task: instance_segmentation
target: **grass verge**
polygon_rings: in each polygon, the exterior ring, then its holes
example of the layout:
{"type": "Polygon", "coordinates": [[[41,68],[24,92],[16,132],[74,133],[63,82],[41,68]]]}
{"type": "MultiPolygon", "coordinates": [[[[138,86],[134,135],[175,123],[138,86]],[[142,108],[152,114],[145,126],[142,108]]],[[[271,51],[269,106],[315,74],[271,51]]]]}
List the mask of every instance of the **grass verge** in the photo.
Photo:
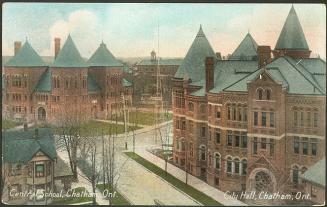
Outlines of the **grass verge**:
{"type": "Polygon", "coordinates": [[[9,120],[2,120],[2,130],[7,130],[23,124],[24,123],[20,122],[9,120]]]}
{"type": "Polygon", "coordinates": [[[167,173],[162,169],[148,161],[143,158],[135,153],[131,152],[125,152],[125,154],[155,174],[159,176],[180,190],[187,194],[191,197],[199,202],[204,205],[222,205],[222,204],[198,190],[189,185],[186,185],[185,183],[171,175],[171,174],[167,173]]]}
{"type": "Polygon", "coordinates": [[[53,202],[51,204],[57,205],[66,204],[72,204],[79,203],[88,202],[92,201],[92,197],[84,196],[82,196],[81,192],[85,193],[84,192],[88,195],[89,195],[89,192],[83,187],[79,187],[74,189],[73,189],[69,192],[73,193],[73,192],[77,194],[77,193],[81,195],[80,197],[75,196],[69,197],[58,197],[53,198],[53,202]],[[76,191],[73,191],[74,190],[76,191]]]}
{"type": "MultiPolygon", "coordinates": [[[[135,123],[143,125],[154,125],[155,123],[155,118],[154,113],[150,112],[130,112],[129,115],[129,122],[131,123],[135,123]]],[[[172,114],[168,113],[167,114],[163,113],[159,116],[162,116],[164,121],[167,121],[172,119],[172,114]]],[[[117,120],[123,122],[124,120],[124,116],[121,116],[117,117],[117,120]]],[[[115,120],[115,116],[114,118],[113,116],[111,120],[115,120]]]]}
{"type": "Polygon", "coordinates": [[[117,196],[113,197],[112,202],[113,205],[122,205],[126,206],[127,205],[131,205],[128,200],[124,199],[126,198],[120,194],[118,190],[114,189],[116,190],[112,191],[111,186],[110,187],[107,183],[105,187],[104,184],[97,184],[96,187],[102,192],[106,189],[109,191],[107,192],[112,192],[116,191],[116,195],[117,196]]]}

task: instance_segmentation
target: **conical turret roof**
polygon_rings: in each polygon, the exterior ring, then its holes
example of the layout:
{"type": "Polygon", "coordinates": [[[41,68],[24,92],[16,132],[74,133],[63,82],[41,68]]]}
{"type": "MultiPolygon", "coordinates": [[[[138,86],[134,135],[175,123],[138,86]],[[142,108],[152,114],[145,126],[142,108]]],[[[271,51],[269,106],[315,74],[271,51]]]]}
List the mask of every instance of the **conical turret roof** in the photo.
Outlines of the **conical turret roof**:
{"type": "Polygon", "coordinates": [[[232,54],[229,59],[232,60],[252,60],[256,58],[257,56],[257,48],[258,46],[256,42],[253,38],[249,32],[245,37],[232,54]]]}
{"type": "Polygon", "coordinates": [[[123,66],[123,64],[115,58],[111,52],[108,49],[106,45],[107,44],[101,43],[97,50],[95,52],[90,58],[87,62],[87,65],[90,66],[104,66],[108,67],[119,66],[123,66]]]}
{"type": "Polygon", "coordinates": [[[5,65],[5,66],[14,67],[33,67],[46,66],[46,65],[42,59],[35,50],[31,47],[30,43],[26,40],[26,41],[22,47],[17,54],[8,61],[5,65]]]}
{"type": "Polygon", "coordinates": [[[302,28],[294,7],[292,5],[292,7],[288,15],[281,32],[275,47],[275,50],[285,49],[296,50],[309,50],[309,48],[302,28]]]}
{"type": "Polygon", "coordinates": [[[213,57],[215,62],[217,61],[217,58],[215,53],[205,35],[202,29],[201,25],[200,28],[193,42],[186,55],[178,69],[175,75],[175,78],[184,78],[185,76],[189,77],[192,81],[193,82],[203,79],[205,76],[205,61],[206,57],[213,57]]]}
{"type": "Polygon", "coordinates": [[[69,35],[63,47],[59,52],[59,53],[52,66],[55,67],[87,67],[87,66],[84,60],[81,56],[72,39],[70,35],[69,35]]]}

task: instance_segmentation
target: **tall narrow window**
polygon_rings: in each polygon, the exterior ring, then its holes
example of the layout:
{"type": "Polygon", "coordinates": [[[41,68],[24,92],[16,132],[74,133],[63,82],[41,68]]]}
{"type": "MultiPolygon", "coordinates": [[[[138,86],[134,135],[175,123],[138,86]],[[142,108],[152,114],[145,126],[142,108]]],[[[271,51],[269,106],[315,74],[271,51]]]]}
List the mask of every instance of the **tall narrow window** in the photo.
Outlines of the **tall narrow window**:
{"type": "Polygon", "coordinates": [[[275,127],[275,114],[272,112],[270,112],[270,127],[275,127]]]}
{"type": "Polygon", "coordinates": [[[316,112],[314,112],[314,127],[318,127],[318,113],[316,112]]]}
{"type": "Polygon", "coordinates": [[[262,112],[262,126],[264,126],[265,128],[266,124],[266,112],[262,112]]]}
{"type": "Polygon", "coordinates": [[[307,126],[310,127],[311,127],[311,113],[309,110],[307,113],[306,120],[307,120],[306,123],[307,121],[307,126]]]}
{"type": "Polygon", "coordinates": [[[218,105],[216,108],[217,108],[216,114],[216,118],[220,119],[221,117],[221,109],[218,105]]]}
{"type": "Polygon", "coordinates": [[[317,139],[313,138],[309,140],[311,140],[311,154],[315,156],[317,155],[317,139]]]}
{"type": "Polygon", "coordinates": [[[232,107],[228,106],[228,120],[231,120],[231,108],[232,107]]]}
{"type": "Polygon", "coordinates": [[[247,148],[247,134],[244,132],[243,131],[241,137],[242,135],[242,148],[247,148]]]}
{"type": "Polygon", "coordinates": [[[258,126],[258,112],[254,112],[254,126],[258,126]]]}
{"type": "Polygon", "coordinates": [[[235,144],[234,142],[235,146],[236,147],[240,147],[240,137],[237,133],[237,135],[235,135],[235,144]]]}
{"type": "Polygon", "coordinates": [[[302,148],[303,152],[302,150],[303,155],[307,155],[308,153],[308,138],[304,138],[306,137],[302,138],[302,144],[303,150],[302,148]]]}
{"type": "Polygon", "coordinates": [[[227,160],[227,173],[232,173],[232,161],[231,157],[228,157],[227,160]]]}
{"type": "Polygon", "coordinates": [[[204,137],[206,136],[206,127],[202,126],[204,127],[201,127],[201,136],[204,137]]]}
{"type": "Polygon", "coordinates": [[[232,131],[228,130],[227,135],[227,144],[228,146],[232,146],[232,140],[233,134],[232,136],[232,131]]]}
{"type": "Polygon", "coordinates": [[[245,108],[247,107],[243,108],[243,121],[246,122],[247,120],[247,108],[245,108]]]}
{"type": "Polygon", "coordinates": [[[297,111],[293,111],[293,124],[294,126],[298,126],[298,115],[297,111]]]}
{"type": "Polygon", "coordinates": [[[254,137],[253,140],[253,154],[257,154],[257,146],[258,142],[257,141],[257,137],[254,137]]]}
{"type": "Polygon", "coordinates": [[[295,154],[299,154],[300,152],[300,141],[299,137],[294,137],[293,148],[295,154]]]}
{"type": "Polygon", "coordinates": [[[266,149],[266,138],[261,138],[261,147],[262,149],[266,149]]]}
{"type": "Polygon", "coordinates": [[[234,173],[239,174],[240,172],[240,160],[237,158],[235,158],[234,161],[234,173]]]}
{"type": "Polygon", "coordinates": [[[238,121],[242,121],[242,107],[238,107],[238,121]]]}
{"type": "Polygon", "coordinates": [[[216,143],[220,144],[218,143],[220,143],[221,132],[220,134],[220,129],[217,129],[216,132],[216,143]]]}
{"type": "Polygon", "coordinates": [[[240,174],[245,175],[246,175],[247,169],[247,160],[245,159],[243,159],[241,163],[242,163],[242,173],[240,174]]]}
{"type": "Polygon", "coordinates": [[[215,153],[215,159],[214,157],[215,161],[215,167],[216,169],[220,169],[220,165],[221,161],[220,155],[217,153],[215,153]]]}
{"type": "Polygon", "coordinates": [[[200,149],[200,156],[201,160],[205,160],[206,154],[205,150],[205,146],[201,146],[200,149]]]}
{"type": "Polygon", "coordinates": [[[236,120],[236,107],[234,106],[233,105],[232,110],[233,120],[236,120]]]}
{"type": "Polygon", "coordinates": [[[262,100],[263,94],[263,93],[262,89],[258,89],[258,99],[261,100],[262,100]]]}
{"type": "Polygon", "coordinates": [[[269,89],[267,89],[266,94],[266,99],[269,100],[271,99],[271,90],[269,89]]]}
{"type": "Polygon", "coordinates": [[[194,111],[194,104],[191,102],[189,102],[188,105],[189,111],[194,111]]]}
{"type": "Polygon", "coordinates": [[[302,110],[300,113],[300,126],[304,127],[302,126],[304,126],[304,113],[302,110]]]}

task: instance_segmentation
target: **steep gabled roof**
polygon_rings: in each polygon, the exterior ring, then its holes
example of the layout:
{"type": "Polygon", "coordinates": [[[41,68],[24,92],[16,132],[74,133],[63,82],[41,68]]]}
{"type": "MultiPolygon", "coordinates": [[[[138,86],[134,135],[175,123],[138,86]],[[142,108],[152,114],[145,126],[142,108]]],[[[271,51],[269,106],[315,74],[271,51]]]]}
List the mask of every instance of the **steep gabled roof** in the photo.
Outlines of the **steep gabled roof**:
{"type": "Polygon", "coordinates": [[[123,66],[123,64],[115,58],[111,52],[108,49],[106,45],[107,44],[101,43],[97,50],[95,52],[90,58],[87,62],[87,65],[90,66],[94,66],[113,67],[118,67],[123,66]]]}
{"type": "Polygon", "coordinates": [[[26,41],[22,47],[17,54],[8,61],[5,65],[5,66],[16,67],[32,67],[47,66],[40,56],[37,53],[31,46],[29,42],[26,39],[26,41]]]}
{"type": "Polygon", "coordinates": [[[70,35],[69,35],[63,47],[60,51],[53,64],[52,67],[87,67],[87,66],[84,60],[81,56],[72,39],[70,35]]]}
{"type": "Polygon", "coordinates": [[[42,74],[42,75],[37,84],[35,90],[37,92],[51,92],[52,86],[51,76],[51,72],[49,68],[42,74]]]}
{"type": "Polygon", "coordinates": [[[253,38],[249,32],[245,37],[232,54],[229,59],[232,60],[255,60],[257,57],[257,48],[258,46],[256,42],[253,38]]]}
{"type": "Polygon", "coordinates": [[[34,138],[35,133],[34,129],[30,129],[27,131],[19,130],[21,131],[11,131],[3,132],[3,136],[2,143],[4,147],[4,151],[3,154],[5,162],[10,163],[25,163],[32,159],[32,158],[37,152],[41,151],[51,159],[55,159],[57,156],[52,130],[47,128],[40,128],[38,133],[39,138],[37,139],[34,138]]]}
{"type": "Polygon", "coordinates": [[[275,50],[287,49],[294,50],[309,50],[309,49],[304,33],[297,15],[293,6],[292,7],[288,15],[281,32],[275,47],[275,50]]]}
{"type": "Polygon", "coordinates": [[[204,78],[205,76],[205,61],[206,57],[213,57],[216,63],[217,59],[216,55],[211,46],[204,33],[201,26],[193,42],[186,55],[178,69],[174,77],[177,78],[183,78],[187,76],[194,82],[204,78]]]}

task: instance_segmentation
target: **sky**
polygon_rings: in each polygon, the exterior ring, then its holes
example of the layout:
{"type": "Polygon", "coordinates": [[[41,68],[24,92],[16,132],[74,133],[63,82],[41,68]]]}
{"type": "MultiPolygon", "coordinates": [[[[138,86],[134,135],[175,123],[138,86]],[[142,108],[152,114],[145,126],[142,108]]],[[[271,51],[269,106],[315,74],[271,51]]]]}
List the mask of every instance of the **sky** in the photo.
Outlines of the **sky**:
{"type": "MultiPolygon", "coordinates": [[[[3,3],[2,55],[13,55],[14,47],[14,41],[20,41],[24,43],[27,38],[34,49],[42,56],[54,56],[54,37],[61,38],[62,45],[70,33],[82,56],[88,58],[92,55],[102,40],[116,57],[136,57],[149,56],[152,50],[158,51],[158,38],[159,40],[159,57],[184,57],[193,41],[201,24],[202,28],[214,50],[225,55],[232,53],[249,31],[259,45],[269,45],[274,48],[283,25],[290,9],[292,4],[234,4],[210,3],[204,4],[175,3],[74,3],[3,3]]],[[[293,4],[297,13],[313,56],[320,55],[324,60],[326,57],[326,7],[322,4],[293,4]]]]}

